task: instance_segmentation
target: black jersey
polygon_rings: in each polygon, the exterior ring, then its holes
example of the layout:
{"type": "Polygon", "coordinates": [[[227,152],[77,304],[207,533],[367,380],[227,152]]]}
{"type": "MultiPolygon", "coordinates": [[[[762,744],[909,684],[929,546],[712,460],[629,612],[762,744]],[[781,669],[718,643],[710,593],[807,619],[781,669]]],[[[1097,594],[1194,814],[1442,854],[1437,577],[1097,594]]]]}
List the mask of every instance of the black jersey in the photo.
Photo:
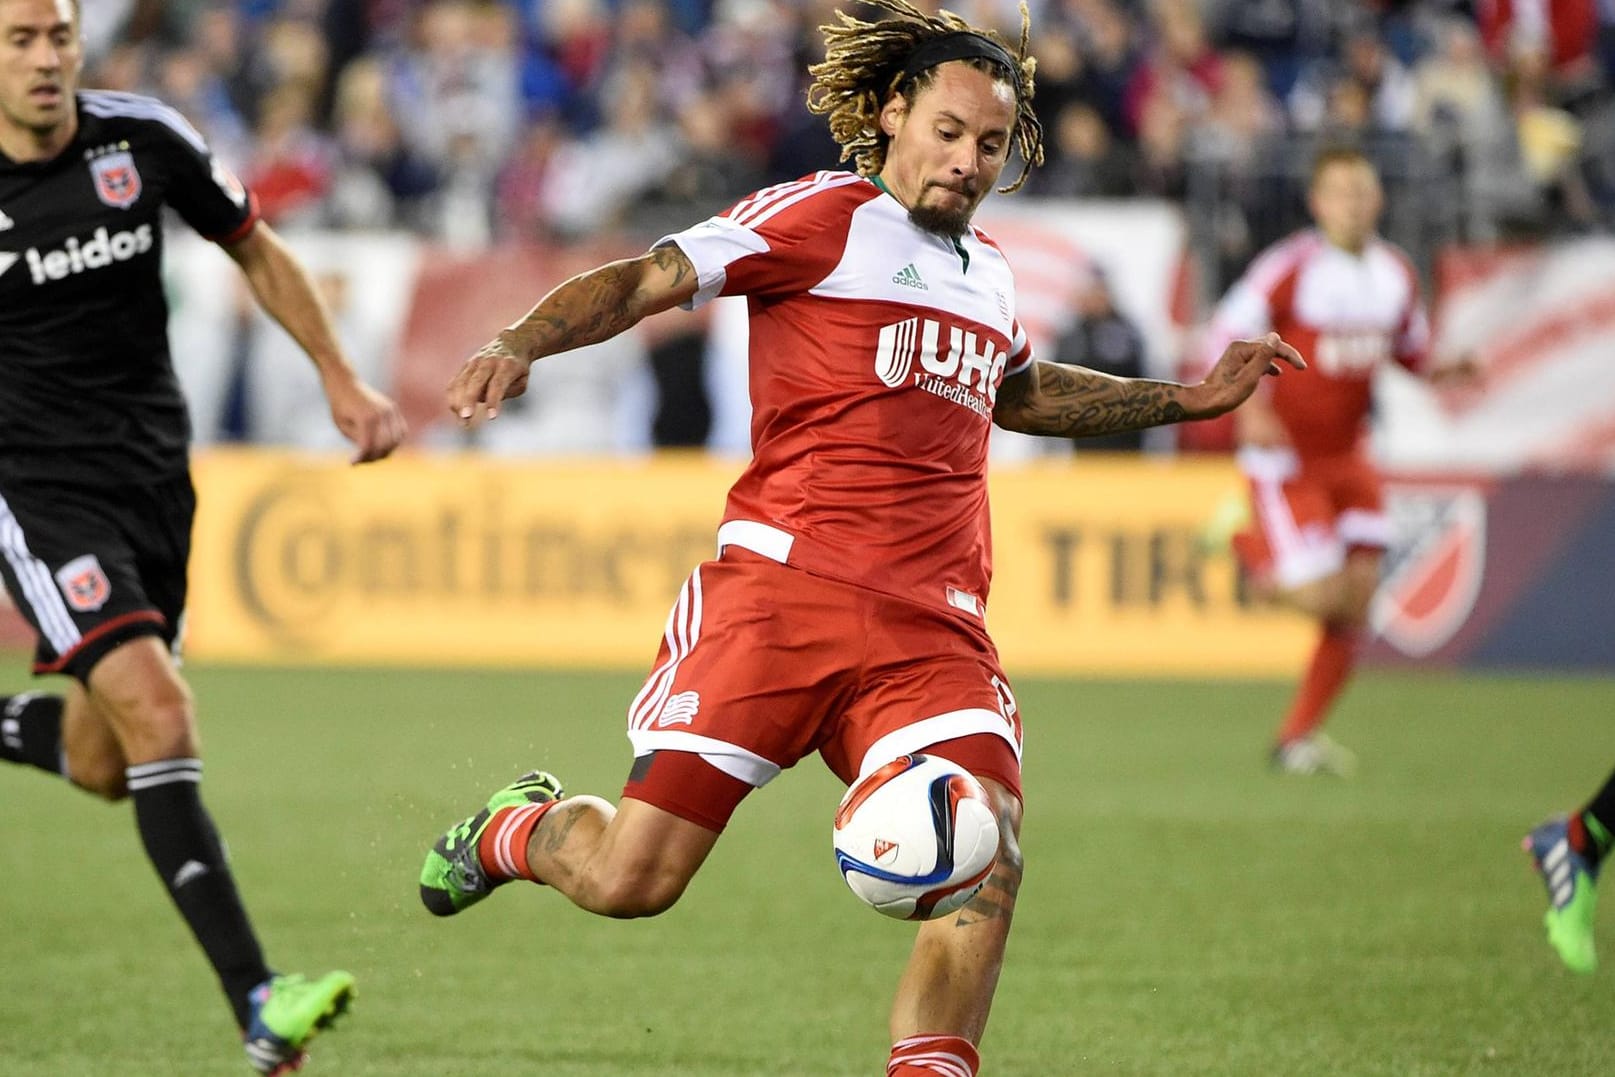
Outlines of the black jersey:
{"type": "Polygon", "coordinates": [[[171,363],[167,332],[168,311],[161,274],[163,205],[171,206],[201,235],[224,243],[245,236],[257,219],[255,202],[230,172],[213,159],[202,138],[177,111],[155,99],[124,93],[84,91],[77,94],[78,132],[65,151],[48,161],[17,163],[0,154],[0,476],[118,484],[153,480],[185,471],[191,423],[171,363]]]}

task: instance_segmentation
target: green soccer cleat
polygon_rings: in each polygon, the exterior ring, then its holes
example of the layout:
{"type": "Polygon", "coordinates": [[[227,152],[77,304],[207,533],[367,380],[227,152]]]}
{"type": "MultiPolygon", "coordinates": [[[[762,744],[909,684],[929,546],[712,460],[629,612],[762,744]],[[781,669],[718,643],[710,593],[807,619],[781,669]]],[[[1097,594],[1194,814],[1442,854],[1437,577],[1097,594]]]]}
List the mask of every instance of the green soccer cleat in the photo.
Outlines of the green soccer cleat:
{"type": "Polygon", "coordinates": [[[1547,889],[1551,907],[1543,915],[1548,940],[1568,969],[1588,975],[1596,970],[1596,950],[1593,932],[1595,915],[1597,867],[1570,847],[1568,839],[1568,821],[1563,815],[1546,821],[1531,831],[1522,842],[1522,848],[1529,854],[1547,889]]]}
{"type": "Polygon", "coordinates": [[[564,791],[560,780],[547,772],[532,771],[493,794],[483,809],[457,824],[441,836],[428,853],[420,875],[420,897],[426,908],[437,917],[453,915],[482,900],[503,880],[492,880],[482,866],[477,851],[479,840],[493,815],[502,808],[551,802],[563,798],[564,791]]]}
{"type": "Polygon", "coordinates": [[[355,994],[355,977],[344,971],[332,971],[317,979],[311,980],[299,974],[275,976],[254,988],[249,997],[251,1019],[243,1035],[244,1049],[249,1063],[258,1074],[281,1075],[300,1068],[306,1058],[304,1047],[317,1033],[333,1024],[348,1008],[355,994]]]}

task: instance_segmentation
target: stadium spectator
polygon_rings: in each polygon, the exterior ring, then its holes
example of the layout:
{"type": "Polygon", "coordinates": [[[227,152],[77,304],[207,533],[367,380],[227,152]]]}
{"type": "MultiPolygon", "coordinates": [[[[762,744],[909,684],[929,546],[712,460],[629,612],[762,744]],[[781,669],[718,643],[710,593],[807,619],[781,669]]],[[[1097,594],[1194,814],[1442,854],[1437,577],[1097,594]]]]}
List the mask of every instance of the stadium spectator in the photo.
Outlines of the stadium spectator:
{"type": "Polygon", "coordinates": [[[1343,82],[1356,84],[1368,116],[1364,125],[1383,132],[1399,132],[1407,129],[1413,120],[1416,97],[1415,81],[1411,73],[1388,49],[1372,23],[1363,23],[1347,34],[1338,58],[1332,56],[1320,59],[1308,66],[1289,95],[1288,106],[1296,128],[1303,131],[1315,131],[1324,126],[1331,111],[1331,96],[1343,82]]]}
{"type": "Polygon", "coordinates": [[[1055,118],[1049,145],[1049,162],[1033,176],[1028,186],[1029,193],[1056,198],[1118,198],[1131,196],[1135,191],[1134,185],[1137,162],[1129,147],[1113,138],[1100,115],[1092,106],[1080,101],[1071,101],[1055,118]]]}
{"type": "Polygon", "coordinates": [[[1279,362],[1301,362],[1277,336],[1230,345],[1211,376],[1198,386],[1126,379],[1035,360],[1014,315],[1014,282],[1000,251],[969,221],[1015,151],[1029,170],[1041,157],[1025,25],[1016,51],[950,17],[928,18],[903,0],[879,0],[892,18],[872,25],[845,15],[831,30],[810,97],[860,171],[821,173],[747,197],[728,212],[664,239],[647,254],[574,276],[466,362],[447,392],[451,413],[468,424],[524,390],[534,360],[615,337],[649,314],[727,294],[750,296],[753,459],[731,492],[717,558],[695,569],[671,618],[659,665],[634,704],[629,733],[637,755],[619,806],[594,796],[564,799],[553,775],[526,774],[436,842],[421,870],[421,899],[437,915],[458,913],[514,877],[546,882],[585,910],[618,918],[659,914],[677,900],[746,794],[817,749],[843,782],[907,752],[933,751],[981,777],[1000,820],[1002,843],[992,877],[956,920],[923,925],[891,1013],[888,1077],[972,1077],[1020,883],[1020,717],[982,619],[989,581],[986,461],[992,425],[1059,438],[1114,433],[1225,412],[1238,405],[1279,362]]]}
{"type": "MultiPolygon", "coordinates": [[[[1054,347],[1053,361],[1121,378],[1136,379],[1144,376],[1146,369],[1146,348],[1142,334],[1136,324],[1118,309],[1106,273],[1095,264],[1084,278],[1073,300],[1076,315],[1071,326],[1058,337],[1054,347]]],[[[1076,439],[1074,444],[1077,451],[1137,451],[1143,448],[1143,430],[1131,430],[1076,439]]]]}
{"type": "MultiPolygon", "coordinates": [[[[1317,226],[1297,233],[1262,252],[1220,303],[1205,340],[1210,345],[1275,330],[1302,349],[1312,366],[1298,376],[1280,379],[1236,414],[1239,463],[1248,480],[1253,526],[1233,537],[1235,551],[1262,593],[1317,620],[1320,630],[1307,670],[1274,739],[1271,760],[1284,772],[1349,774],[1356,763],[1352,755],[1320,730],[1351,674],[1390,532],[1383,505],[1381,483],[1363,444],[1374,371],[1392,360],[1418,372],[1428,369],[1429,330],[1416,275],[1404,253],[1375,234],[1384,198],[1372,164],[1356,149],[1331,149],[1320,154],[1313,167],[1308,206],[1317,226]]],[[[1443,376],[1468,368],[1456,362],[1443,376]]]]}
{"type": "Polygon", "coordinates": [[[1156,40],[1133,73],[1124,99],[1124,113],[1132,130],[1142,132],[1150,108],[1160,99],[1170,101],[1191,125],[1203,117],[1222,78],[1222,58],[1206,37],[1204,24],[1193,0],[1159,0],[1150,7],[1156,40]]]}
{"type": "Polygon", "coordinates": [[[1521,843],[1547,887],[1550,905],[1543,918],[1549,941],[1569,970],[1590,974],[1596,970],[1595,919],[1596,883],[1602,862],[1615,844],[1615,771],[1582,809],[1567,816],[1552,817],[1533,829],[1521,843]]]}
{"type": "Polygon", "coordinates": [[[293,81],[281,84],[261,99],[251,152],[241,172],[258,199],[263,220],[283,227],[318,223],[322,205],[332,183],[333,152],[328,139],[314,127],[315,89],[305,83],[293,81]]]}
{"type": "Polygon", "coordinates": [[[388,456],[404,434],[394,405],[358,379],[339,348],[305,271],[258,216],[254,201],[179,115],[156,99],[77,89],[82,60],[77,5],[67,0],[0,0],[0,203],[10,252],[0,256],[0,335],[6,350],[0,381],[0,578],[38,636],[34,672],[72,677],[63,693],[25,692],[0,699],[0,757],[46,771],[107,800],[132,799],[136,826],[149,861],[217,974],[254,1069],[275,1074],[301,1062],[303,1043],[348,1004],[353,978],[337,971],[316,979],[271,974],[236,887],[223,843],[199,795],[202,771],[193,702],[177,667],[194,501],[188,461],[189,422],[170,359],[161,266],[163,209],[171,206],[196,229],[220,242],[240,266],[260,304],[296,337],[319,369],[335,423],[356,444],[359,461],[388,456]]]}
{"type": "Polygon", "coordinates": [[[334,134],[334,168],[325,205],[324,223],[331,228],[356,230],[398,228],[426,231],[427,209],[442,180],[436,167],[405,145],[388,96],[386,71],[376,58],[362,58],[344,68],[337,83],[333,112],[334,134]]]}

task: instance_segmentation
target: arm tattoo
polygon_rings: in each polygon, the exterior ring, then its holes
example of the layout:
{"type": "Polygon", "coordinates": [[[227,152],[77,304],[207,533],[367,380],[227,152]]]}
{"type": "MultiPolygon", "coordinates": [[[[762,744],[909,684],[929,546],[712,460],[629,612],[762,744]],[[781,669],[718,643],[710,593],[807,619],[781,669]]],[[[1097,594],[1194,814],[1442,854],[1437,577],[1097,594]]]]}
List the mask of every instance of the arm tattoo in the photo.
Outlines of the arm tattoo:
{"type": "Polygon", "coordinates": [[[1186,387],[1175,383],[1143,379],[1121,378],[1074,366],[1039,361],[1026,376],[1008,380],[1000,391],[994,419],[1005,428],[1025,433],[1064,437],[1080,437],[1132,431],[1181,421],[1190,417],[1181,397],[1186,387]]]}
{"type": "Polygon", "coordinates": [[[634,326],[646,316],[672,305],[667,297],[684,289],[695,273],[685,253],[673,245],[665,245],[637,258],[609,263],[565,281],[543,298],[521,321],[502,333],[518,356],[534,359],[605,341],[634,326]]]}
{"type": "Polygon", "coordinates": [[[694,269],[682,249],[671,242],[653,249],[650,255],[653,265],[672,276],[671,286],[677,288],[693,275],[694,269]]]}

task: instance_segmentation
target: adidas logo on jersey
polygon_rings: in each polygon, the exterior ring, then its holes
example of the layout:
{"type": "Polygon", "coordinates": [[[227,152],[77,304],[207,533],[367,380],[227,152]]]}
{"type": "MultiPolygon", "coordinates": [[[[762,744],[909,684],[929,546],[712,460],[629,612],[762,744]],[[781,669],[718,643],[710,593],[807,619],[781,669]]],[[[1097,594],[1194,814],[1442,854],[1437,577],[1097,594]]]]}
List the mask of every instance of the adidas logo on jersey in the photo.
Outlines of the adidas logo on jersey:
{"type": "Polygon", "coordinates": [[[914,264],[909,262],[890,279],[896,284],[921,290],[928,290],[928,286],[920,276],[914,264]]]}
{"type": "Polygon", "coordinates": [[[72,236],[66,240],[63,248],[41,252],[38,248],[30,248],[20,256],[12,252],[0,252],[0,275],[20,259],[25,259],[35,285],[42,284],[128,260],[152,250],[154,237],[151,224],[143,224],[132,231],[109,232],[105,227],[98,228],[90,238],[82,242],[72,236]]]}

